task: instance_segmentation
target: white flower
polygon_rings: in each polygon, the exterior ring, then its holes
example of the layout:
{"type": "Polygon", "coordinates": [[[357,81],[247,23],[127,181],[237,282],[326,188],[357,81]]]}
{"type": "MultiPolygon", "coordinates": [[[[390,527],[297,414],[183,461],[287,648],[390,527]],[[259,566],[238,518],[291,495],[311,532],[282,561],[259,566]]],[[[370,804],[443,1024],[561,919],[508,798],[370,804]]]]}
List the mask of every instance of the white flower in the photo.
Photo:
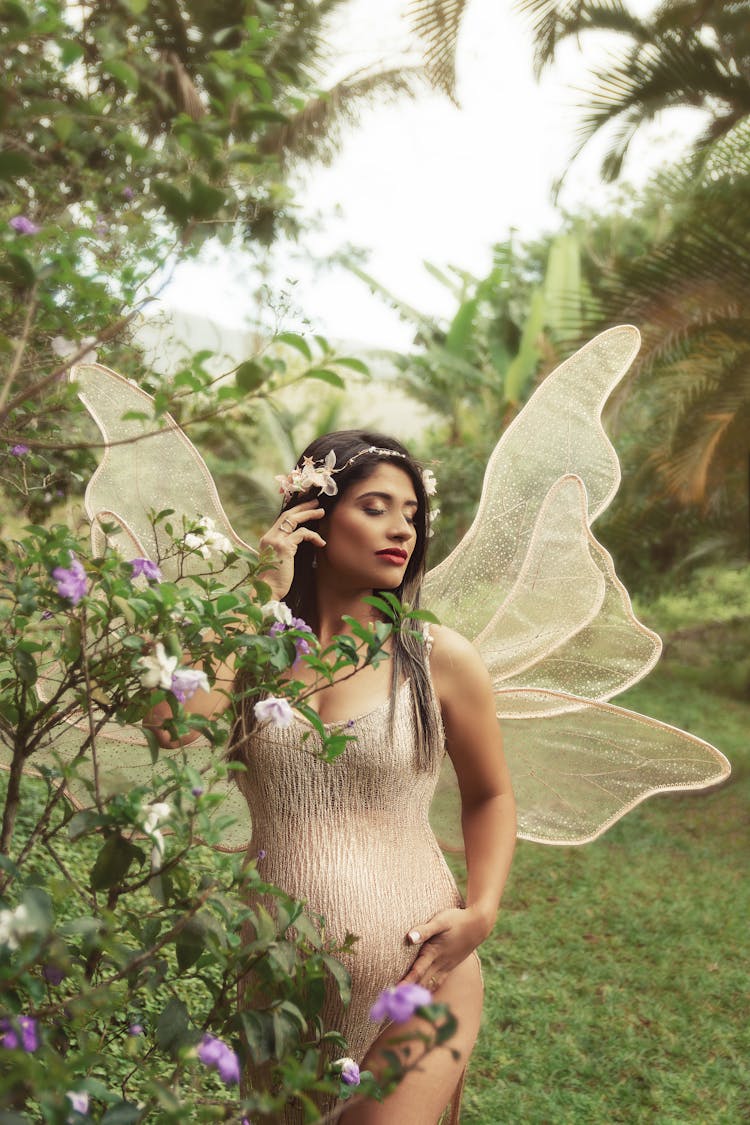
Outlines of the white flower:
{"type": "Polygon", "coordinates": [[[34,932],[34,927],[29,917],[27,907],[20,903],[14,910],[5,909],[0,912],[0,944],[4,944],[11,950],[16,950],[23,938],[34,932]]]}
{"type": "Polygon", "coordinates": [[[203,517],[198,521],[197,530],[187,534],[184,539],[187,549],[199,551],[203,558],[208,559],[212,553],[230,553],[233,549],[229,539],[220,532],[216,531],[214,520],[208,517],[203,517]]]}
{"type": "Polygon", "coordinates": [[[436,508],[431,511],[429,517],[429,526],[428,537],[432,537],[434,534],[434,523],[438,518],[440,514],[440,509],[436,508]]]}
{"type": "Polygon", "coordinates": [[[65,1094],[71,1104],[73,1110],[82,1115],[87,1115],[89,1107],[89,1094],[84,1091],[69,1091],[65,1094]]]}
{"type": "Polygon", "coordinates": [[[324,493],[330,496],[337,495],[338,489],[332,475],[335,471],[336,455],[334,450],[330,450],[322,462],[318,463],[317,468],[313,459],[305,456],[301,467],[296,467],[288,474],[275,477],[286,500],[296,493],[302,494],[316,487],[320,489],[319,495],[324,493]]]}
{"type": "Polygon", "coordinates": [[[171,682],[171,691],[181,704],[192,697],[198,689],[210,692],[210,685],[206,673],[198,668],[177,669],[173,674],[171,682]]]}
{"type": "Polygon", "coordinates": [[[137,662],[138,666],[144,669],[140,678],[142,686],[149,688],[160,687],[167,691],[171,689],[173,675],[178,663],[178,657],[167,656],[164,646],[161,642],[157,642],[151,655],[141,657],[137,662]]]}
{"type": "Polygon", "coordinates": [[[288,627],[292,625],[292,615],[291,611],[284,601],[270,601],[261,607],[261,611],[264,617],[272,617],[278,622],[288,627]]]}
{"type": "MultiPolygon", "coordinates": [[[[54,353],[62,359],[77,353],[81,347],[94,344],[96,341],[96,337],[85,337],[78,343],[67,340],[64,336],[58,335],[52,339],[50,347],[54,353]]],[[[84,363],[95,363],[97,359],[97,353],[95,349],[91,348],[78,358],[77,362],[84,363]]]]}
{"type": "Polygon", "coordinates": [[[436,494],[437,488],[437,482],[434,473],[429,469],[424,469],[422,472],[422,479],[425,490],[428,497],[436,494]]]}
{"type": "Polygon", "coordinates": [[[286,727],[293,721],[293,711],[287,700],[279,697],[270,697],[259,702],[254,705],[254,712],[256,719],[260,722],[269,722],[275,726],[286,727]]]}
{"type": "Polygon", "coordinates": [[[152,873],[161,868],[165,849],[165,844],[163,836],[158,826],[171,816],[171,806],[165,802],[157,802],[143,806],[141,825],[143,832],[152,839],[151,866],[152,873]]]}

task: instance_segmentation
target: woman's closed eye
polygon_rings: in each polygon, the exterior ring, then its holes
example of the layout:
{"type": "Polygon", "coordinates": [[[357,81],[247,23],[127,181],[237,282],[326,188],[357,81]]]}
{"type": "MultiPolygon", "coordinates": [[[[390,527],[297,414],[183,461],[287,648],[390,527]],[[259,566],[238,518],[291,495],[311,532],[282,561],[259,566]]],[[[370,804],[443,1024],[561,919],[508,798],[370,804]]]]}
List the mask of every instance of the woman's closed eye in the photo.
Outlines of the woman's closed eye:
{"type": "MultiPolygon", "coordinates": [[[[367,514],[375,516],[379,516],[387,514],[387,509],[379,509],[366,507],[362,510],[367,514]]],[[[404,518],[408,524],[413,525],[415,521],[412,515],[404,513],[404,518]]]]}

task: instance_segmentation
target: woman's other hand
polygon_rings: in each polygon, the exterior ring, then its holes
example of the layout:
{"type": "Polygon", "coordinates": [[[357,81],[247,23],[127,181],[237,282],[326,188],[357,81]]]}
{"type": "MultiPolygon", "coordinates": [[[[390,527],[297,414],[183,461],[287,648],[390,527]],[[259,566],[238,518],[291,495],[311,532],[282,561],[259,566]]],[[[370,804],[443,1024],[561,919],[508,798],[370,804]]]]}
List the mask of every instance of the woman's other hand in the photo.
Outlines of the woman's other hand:
{"type": "Polygon", "coordinates": [[[407,935],[407,942],[416,945],[421,944],[421,949],[415,961],[400,983],[418,983],[435,993],[452,969],[465,960],[490,933],[493,925],[476,910],[471,908],[450,908],[439,912],[425,923],[414,927],[407,935]]]}
{"type": "Polygon", "coordinates": [[[285,510],[261,539],[259,544],[261,551],[272,550],[277,560],[273,568],[264,579],[270,587],[276,600],[282,600],[290,589],[294,575],[294,560],[299,544],[306,540],[321,548],[326,546],[325,540],[311,527],[307,526],[308,522],[323,519],[325,512],[314,499],[292,506],[285,510]]]}

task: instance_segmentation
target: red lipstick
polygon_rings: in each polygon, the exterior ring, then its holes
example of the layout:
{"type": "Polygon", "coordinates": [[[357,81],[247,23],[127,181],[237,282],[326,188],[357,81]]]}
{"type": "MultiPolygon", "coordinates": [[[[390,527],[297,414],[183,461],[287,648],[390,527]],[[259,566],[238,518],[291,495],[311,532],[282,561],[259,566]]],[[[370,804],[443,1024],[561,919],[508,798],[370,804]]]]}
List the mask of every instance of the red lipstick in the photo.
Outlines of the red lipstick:
{"type": "Polygon", "coordinates": [[[402,565],[408,558],[407,552],[401,548],[393,547],[376,552],[377,556],[382,558],[396,565],[402,565]]]}

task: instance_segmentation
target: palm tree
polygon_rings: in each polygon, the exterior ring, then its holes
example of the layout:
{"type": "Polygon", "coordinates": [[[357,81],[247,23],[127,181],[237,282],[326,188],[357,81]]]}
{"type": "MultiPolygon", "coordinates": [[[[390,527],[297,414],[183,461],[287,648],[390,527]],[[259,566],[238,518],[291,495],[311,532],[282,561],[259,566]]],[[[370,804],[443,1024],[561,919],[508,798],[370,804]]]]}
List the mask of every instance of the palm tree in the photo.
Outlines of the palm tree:
{"type": "Polygon", "coordinates": [[[639,18],[620,0],[519,0],[520,9],[530,16],[536,45],[535,61],[538,72],[555,59],[559,45],[572,36],[578,39],[587,32],[604,30],[619,34],[626,42],[626,48],[592,73],[592,84],[575,156],[592,136],[607,125],[615,126],[614,140],[601,168],[604,179],[613,180],[618,176],[629,145],[639,128],[666,108],[688,106],[709,111],[710,121],[695,146],[700,149],[725,135],[750,114],[750,2],[746,0],[666,0],[649,18],[639,18]]]}
{"type": "Polygon", "coordinates": [[[707,152],[659,175],[648,189],[642,207],[629,222],[640,227],[624,247],[619,219],[614,252],[601,252],[607,220],[588,224],[581,232],[584,270],[594,297],[584,321],[582,336],[625,320],[640,327],[644,341],[639,358],[619,393],[611,415],[625,464],[623,491],[616,509],[605,517],[619,559],[629,554],[633,570],[643,561],[644,543],[652,543],[656,569],[668,569],[676,558],[709,545],[735,558],[747,550],[748,471],[750,459],[750,122],[745,122],[707,152]]]}

